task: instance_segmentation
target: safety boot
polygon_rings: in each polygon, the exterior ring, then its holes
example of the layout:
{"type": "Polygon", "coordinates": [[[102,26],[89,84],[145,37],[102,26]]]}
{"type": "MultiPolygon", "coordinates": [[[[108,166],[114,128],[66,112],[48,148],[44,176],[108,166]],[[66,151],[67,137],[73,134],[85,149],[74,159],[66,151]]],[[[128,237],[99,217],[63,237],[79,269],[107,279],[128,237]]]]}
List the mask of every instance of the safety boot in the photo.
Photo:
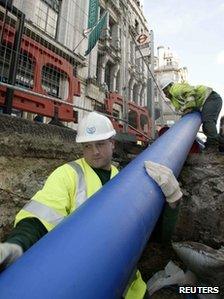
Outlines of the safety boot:
{"type": "Polygon", "coordinates": [[[224,144],[220,144],[218,148],[220,154],[224,155],[224,144]]]}
{"type": "Polygon", "coordinates": [[[224,136],[223,135],[219,135],[219,144],[218,149],[221,155],[222,153],[224,156],[224,136]]]}

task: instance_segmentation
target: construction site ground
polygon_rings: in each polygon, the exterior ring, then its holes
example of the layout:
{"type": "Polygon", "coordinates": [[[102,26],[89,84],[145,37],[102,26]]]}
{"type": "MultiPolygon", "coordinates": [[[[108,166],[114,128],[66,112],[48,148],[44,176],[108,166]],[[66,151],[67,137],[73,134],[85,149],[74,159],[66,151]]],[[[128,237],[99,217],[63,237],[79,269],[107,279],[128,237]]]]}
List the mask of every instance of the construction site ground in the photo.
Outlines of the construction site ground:
{"type": "MultiPolygon", "coordinates": [[[[75,134],[73,130],[50,125],[38,124],[22,119],[5,115],[0,115],[0,203],[1,207],[0,212],[0,240],[4,241],[8,233],[12,227],[15,215],[39,188],[40,189],[50,172],[63,163],[76,159],[81,156],[81,148],[75,142],[75,134]]],[[[216,153],[205,153],[190,155],[186,161],[179,178],[182,191],[184,195],[179,208],[179,214],[172,239],[176,241],[194,241],[202,243],[217,249],[224,244],[224,156],[216,153]]],[[[142,274],[145,281],[158,271],[163,269],[170,260],[172,260],[184,269],[184,266],[175,254],[169,242],[163,243],[151,239],[144,251],[138,266],[142,274]]],[[[152,298],[182,298],[173,287],[156,292],[152,298]]]]}

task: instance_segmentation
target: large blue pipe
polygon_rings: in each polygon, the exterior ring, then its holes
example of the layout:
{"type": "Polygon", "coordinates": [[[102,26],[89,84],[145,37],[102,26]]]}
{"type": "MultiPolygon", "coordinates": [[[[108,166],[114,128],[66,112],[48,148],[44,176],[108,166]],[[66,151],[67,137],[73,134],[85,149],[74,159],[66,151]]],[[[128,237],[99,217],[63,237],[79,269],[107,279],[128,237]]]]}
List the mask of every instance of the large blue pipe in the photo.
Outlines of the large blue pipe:
{"type": "Polygon", "coordinates": [[[73,214],[64,221],[27,251],[20,259],[0,275],[0,298],[7,299],[47,299],[51,298],[58,299],[120,299],[131,274],[139,259],[160,214],[164,203],[164,197],[159,187],[146,173],[144,167],[144,161],[149,160],[163,164],[171,168],[176,176],[179,174],[201,123],[200,113],[192,113],[183,118],[128,165],[112,180],[107,184],[73,214]]]}

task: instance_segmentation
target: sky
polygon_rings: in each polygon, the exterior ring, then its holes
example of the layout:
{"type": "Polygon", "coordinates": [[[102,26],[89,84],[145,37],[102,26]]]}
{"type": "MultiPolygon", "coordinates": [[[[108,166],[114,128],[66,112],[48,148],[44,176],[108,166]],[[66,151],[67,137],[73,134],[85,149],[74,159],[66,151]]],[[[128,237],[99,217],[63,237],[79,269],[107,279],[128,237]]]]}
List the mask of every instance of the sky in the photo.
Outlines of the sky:
{"type": "MultiPolygon", "coordinates": [[[[148,22],[149,28],[154,31],[154,36],[155,50],[159,46],[169,47],[172,52],[180,59],[181,66],[186,66],[188,70],[188,79],[189,83],[194,85],[201,84],[210,86],[224,98],[224,0],[180,0],[142,0],[144,14],[148,22]]],[[[224,108],[223,106],[221,114],[224,115],[224,108]]]]}

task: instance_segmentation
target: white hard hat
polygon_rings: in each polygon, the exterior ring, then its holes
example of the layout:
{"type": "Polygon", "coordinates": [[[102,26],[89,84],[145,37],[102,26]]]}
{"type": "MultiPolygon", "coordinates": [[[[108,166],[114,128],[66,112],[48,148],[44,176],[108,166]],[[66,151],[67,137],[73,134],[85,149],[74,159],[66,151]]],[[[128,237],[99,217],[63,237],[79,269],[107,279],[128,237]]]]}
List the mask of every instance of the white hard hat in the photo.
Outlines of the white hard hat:
{"type": "Polygon", "coordinates": [[[173,84],[175,82],[171,79],[167,78],[163,78],[162,80],[161,78],[160,85],[160,86],[162,90],[166,88],[169,84],[173,84]]]}
{"type": "Polygon", "coordinates": [[[109,118],[103,115],[96,112],[90,112],[87,116],[82,119],[78,125],[76,140],[77,143],[81,143],[88,142],[104,140],[108,139],[113,136],[117,134],[109,118]]]}

